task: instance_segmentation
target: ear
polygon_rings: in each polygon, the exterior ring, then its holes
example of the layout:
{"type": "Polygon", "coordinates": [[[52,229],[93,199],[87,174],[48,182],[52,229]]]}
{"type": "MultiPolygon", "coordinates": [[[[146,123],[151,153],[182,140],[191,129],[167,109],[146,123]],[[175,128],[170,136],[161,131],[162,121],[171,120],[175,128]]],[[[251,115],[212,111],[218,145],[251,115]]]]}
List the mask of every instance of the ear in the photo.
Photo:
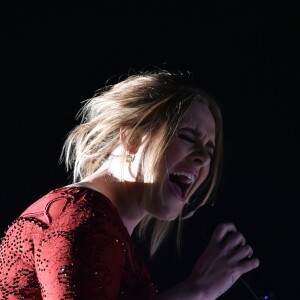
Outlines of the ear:
{"type": "Polygon", "coordinates": [[[130,154],[136,154],[138,150],[139,146],[139,143],[133,144],[129,143],[128,138],[129,133],[129,129],[124,127],[120,128],[120,140],[122,144],[124,149],[130,154]]]}

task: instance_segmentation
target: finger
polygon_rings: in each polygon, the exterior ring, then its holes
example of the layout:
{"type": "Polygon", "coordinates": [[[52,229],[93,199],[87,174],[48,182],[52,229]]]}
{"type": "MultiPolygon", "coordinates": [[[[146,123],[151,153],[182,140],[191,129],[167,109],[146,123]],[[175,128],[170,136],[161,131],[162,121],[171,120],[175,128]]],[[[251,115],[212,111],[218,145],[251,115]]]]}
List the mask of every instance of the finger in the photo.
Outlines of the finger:
{"type": "Polygon", "coordinates": [[[239,267],[241,275],[242,274],[248,272],[258,267],[260,263],[259,259],[257,258],[249,258],[251,259],[243,260],[239,267]]]}
{"type": "Polygon", "coordinates": [[[238,232],[233,232],[228,234],[222,242],[227,244],[229,248],[233,248],[241,246],[244,246],[246,244],[246,240],[244,236],[239,232],[237,231],[238,232]]]}
{"type": "Polygon", "coordinates": [[[229,233],[236,232],[237,230],[234,224],[232,223],[220,223],[215,229],[212,237],[212,241],[218,243],[222,242],[229,233]]]}
{"type": "Polygon", "coordinates": [[[236,250],[234,252],[234,256],[236,260],[241,261],[239,260],[249,259],[251,258],[253,254],[253,250],[251,246],[248,244],[245,245],[241,247],[236,248],[236,250]]]}

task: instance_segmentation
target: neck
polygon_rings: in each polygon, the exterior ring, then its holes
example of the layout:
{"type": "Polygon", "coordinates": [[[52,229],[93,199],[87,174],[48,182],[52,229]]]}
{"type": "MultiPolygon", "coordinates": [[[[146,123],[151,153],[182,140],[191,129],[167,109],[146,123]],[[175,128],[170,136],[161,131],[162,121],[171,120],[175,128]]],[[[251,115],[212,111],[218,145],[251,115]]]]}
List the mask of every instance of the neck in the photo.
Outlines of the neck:
{"type": "Polygon", "coordinates": [[[122,221],[128,232],[130,236],[133,231],[138,224],[146,214],[144,210],[140,206],[142,195],[142,190],[143,188],[142,183],[132,182],[120,182],[115,178],[111,176],[103,175],[98,175],[94,176],[91,176],[80,182],[82,185],[96,190],[105,195],[113,204],[116,208],[122,221]]]}

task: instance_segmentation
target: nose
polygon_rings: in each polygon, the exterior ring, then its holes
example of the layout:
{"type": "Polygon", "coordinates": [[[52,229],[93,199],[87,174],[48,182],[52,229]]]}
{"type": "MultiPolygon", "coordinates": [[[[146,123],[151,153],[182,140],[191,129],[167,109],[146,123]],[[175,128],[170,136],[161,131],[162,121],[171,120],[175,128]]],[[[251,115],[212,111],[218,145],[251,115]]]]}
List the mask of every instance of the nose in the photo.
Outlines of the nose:
{"type": "Polygon", "coordinates": [[[206,166],[210,163],[211,159],[210,155],[209,155],[208,151],[203,148],[199,149],[198,149],[192,153],[192,159],[194,163],[198,163],[196,164],[203,167],[206,166]]]}

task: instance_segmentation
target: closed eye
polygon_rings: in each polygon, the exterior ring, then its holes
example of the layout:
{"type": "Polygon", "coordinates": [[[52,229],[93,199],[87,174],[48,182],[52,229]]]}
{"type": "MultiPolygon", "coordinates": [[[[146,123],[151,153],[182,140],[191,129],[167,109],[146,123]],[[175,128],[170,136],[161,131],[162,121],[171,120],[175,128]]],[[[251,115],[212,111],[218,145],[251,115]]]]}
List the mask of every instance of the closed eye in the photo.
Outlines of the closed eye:
{"type": "MultiPolygon", "coordinates": [[[[179,136],[178,137],[190,143],[195,144],[197,142],[195,138],[190,136],[190,135],[182,133],[177,135],[179,136]]],[[[207,150],[206,150],[208,154],[208,156],[209,154],[211,161],[214,155],[214,148],[212,147],[207,147],[207,150]]]]}
{"type": "Polygon", "coordinates": [[[179,136],[178,137],[182,139],[191,143],[195,143],[196,141],[194,136],[191,136],[187,134],[181,133],[177,135],[179,136]]]}
{"type": "MultiPolygon", "coordinates": [[[[193,129],[189,128],[182,128],[178,133],[177,137],[178,136],[181,139],[188,142],[189,143],[194,144],[198,144],[198,141],[196,137],[200,137],[200,135],[200,133],[193,129]]],[[[205,146],[206,151],[210,158],[212,161],[212,159],[214,155],[215,145],[210,139],[207,144],[205,146]]],[[[200,138],[199,142],[199,146],[202,143],[200,138]]]]}

